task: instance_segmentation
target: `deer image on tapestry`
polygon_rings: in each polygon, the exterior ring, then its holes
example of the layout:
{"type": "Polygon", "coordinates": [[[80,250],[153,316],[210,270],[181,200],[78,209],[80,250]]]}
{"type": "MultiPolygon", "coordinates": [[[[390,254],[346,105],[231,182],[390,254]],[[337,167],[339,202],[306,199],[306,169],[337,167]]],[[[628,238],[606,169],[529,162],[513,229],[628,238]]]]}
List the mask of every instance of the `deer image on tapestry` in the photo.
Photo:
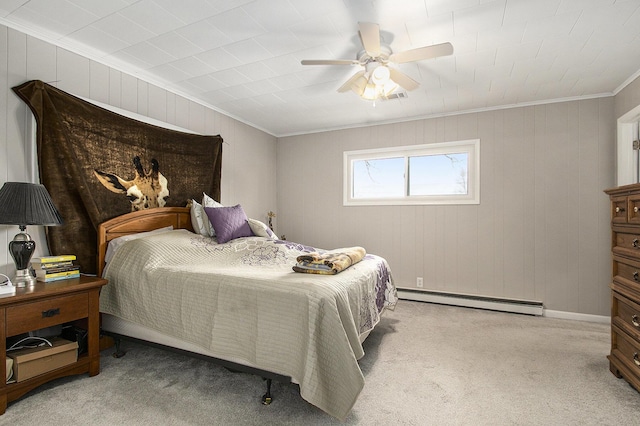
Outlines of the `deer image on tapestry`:
{"type": "Polygon", "coordinates": [[[155,159],[151,159],[151,171],[145,171],[137,155],[133,160],[135,168],[135,177],[131,180],[125,180],[115,174],[94,170],[94,173],[98,179],[106,188],[115,193],[125,194],[131,203],[131,210],[134,211],[160,207],[164,207],[169,194],[167,180],[159,171],[159,162],[155,159]]]}

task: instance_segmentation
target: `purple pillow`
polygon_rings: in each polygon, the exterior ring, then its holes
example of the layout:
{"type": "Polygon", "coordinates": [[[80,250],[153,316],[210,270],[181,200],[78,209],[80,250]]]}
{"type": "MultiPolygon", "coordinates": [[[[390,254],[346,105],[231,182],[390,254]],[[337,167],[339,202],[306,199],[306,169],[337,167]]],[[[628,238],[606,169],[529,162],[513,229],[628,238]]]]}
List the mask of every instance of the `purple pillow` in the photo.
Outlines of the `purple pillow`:
{"type": "Polygon", "coordinates": [[[203,207],[215,231],[216,236],[218,243],[225,243],[236,238],[254,236],[254,235],[248,223],[246,214],[240,204],[230,207],[203,207]]]}

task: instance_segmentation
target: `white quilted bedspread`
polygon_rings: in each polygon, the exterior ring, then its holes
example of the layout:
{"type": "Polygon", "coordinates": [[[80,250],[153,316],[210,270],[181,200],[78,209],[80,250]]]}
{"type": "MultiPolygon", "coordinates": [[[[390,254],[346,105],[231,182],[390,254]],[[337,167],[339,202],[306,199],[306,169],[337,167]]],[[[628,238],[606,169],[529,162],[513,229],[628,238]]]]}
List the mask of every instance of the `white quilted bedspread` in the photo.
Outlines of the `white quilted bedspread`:
{"type": "Polygon", "coordinates": [[[290,242],[256,237],[240,238],[225,244],[217,244],[215,240],[183,230],[176,230],[127,242],[115,254],[103,273],[110,283],[101,290],[100,310],[203,347],[222,359],[241,360],[254,367],[290,377],[299,385],[302,398],[341,420],[346,418],[364,385],[364,378],[357,361],[364,353],[359,337],[377,324],[383,309],[395,306],[396,292],[387,262],[381,257],[371,255],[337,275],[300,274],[292,271],[298,255],[318,249],[290,242]]]}

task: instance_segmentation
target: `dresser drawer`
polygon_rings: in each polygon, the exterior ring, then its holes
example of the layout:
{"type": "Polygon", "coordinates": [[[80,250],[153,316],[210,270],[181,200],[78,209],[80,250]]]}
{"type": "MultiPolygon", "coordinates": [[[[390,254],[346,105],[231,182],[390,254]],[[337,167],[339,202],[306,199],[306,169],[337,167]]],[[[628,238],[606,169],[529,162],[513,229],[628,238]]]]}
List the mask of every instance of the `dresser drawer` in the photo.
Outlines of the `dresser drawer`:
{"type": "Polygon", "coordinates": [[[611,206],[612,210],[611,213],[612,223],[617,224],[627,224],[627,196],[621,197],[611,197],[611,206]]]}
{"type": "Polygon", "coordinates": [[[628,205],[627,209],[628,209],[627,217],[628,223],[633,224],[640,224],[640,195],[636,194],[628,196],[628,205]]]}
{"type": "Polygon", "coordinates": [[[615,240],[615,245],[613,248],[613,252],[619,254],[630,257],[635,258],[640,258],[640,234],[616,233],[615,240]]]}
{"type": "Polygon", "coordinates": [[[630,372],[634,374],[636,377],[640,376],[640,343],[629,336],[624,331],[614,326],[612,327],[613,339],[616,342],[614,347],[612,347],[612,354],[622,361],[630,372]]]}
{"type": "Polygon", "coordinates": [[[618,293],[614,292],[613,295],[615,299],[613,306],[612,319],[615,324],[630,335],[636,340],[640,342],[640,304],[630,300],[618,293]]]}
{"type": "Polygon", "coordinates": [[[6,332],[7,336],[11,336],[87,317],[88,315],[88,293],[82,293],[80,294],[63,296],[45,300],[13,306],[6,309],[6,332]]]}
{"type": "Polygon", "coordinates": [[[635,266],[624,263],[618,261],[616,264],[617,268],[617,276],[621,277],[630,281],[640,284],[640,268],[635,266]]]}

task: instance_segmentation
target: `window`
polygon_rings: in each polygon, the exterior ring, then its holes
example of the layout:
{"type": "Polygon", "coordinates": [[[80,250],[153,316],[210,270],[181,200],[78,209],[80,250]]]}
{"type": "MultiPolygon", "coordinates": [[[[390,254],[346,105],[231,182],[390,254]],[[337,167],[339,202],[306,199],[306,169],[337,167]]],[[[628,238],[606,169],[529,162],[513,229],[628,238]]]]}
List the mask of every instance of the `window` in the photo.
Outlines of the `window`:
{"type": "Polygon", "coordinates": [[[462,141],[368,150],[350,151],[344,153],[344,205],[360,205],[473,204],[479,204],[479,140],[462,141]]]}

